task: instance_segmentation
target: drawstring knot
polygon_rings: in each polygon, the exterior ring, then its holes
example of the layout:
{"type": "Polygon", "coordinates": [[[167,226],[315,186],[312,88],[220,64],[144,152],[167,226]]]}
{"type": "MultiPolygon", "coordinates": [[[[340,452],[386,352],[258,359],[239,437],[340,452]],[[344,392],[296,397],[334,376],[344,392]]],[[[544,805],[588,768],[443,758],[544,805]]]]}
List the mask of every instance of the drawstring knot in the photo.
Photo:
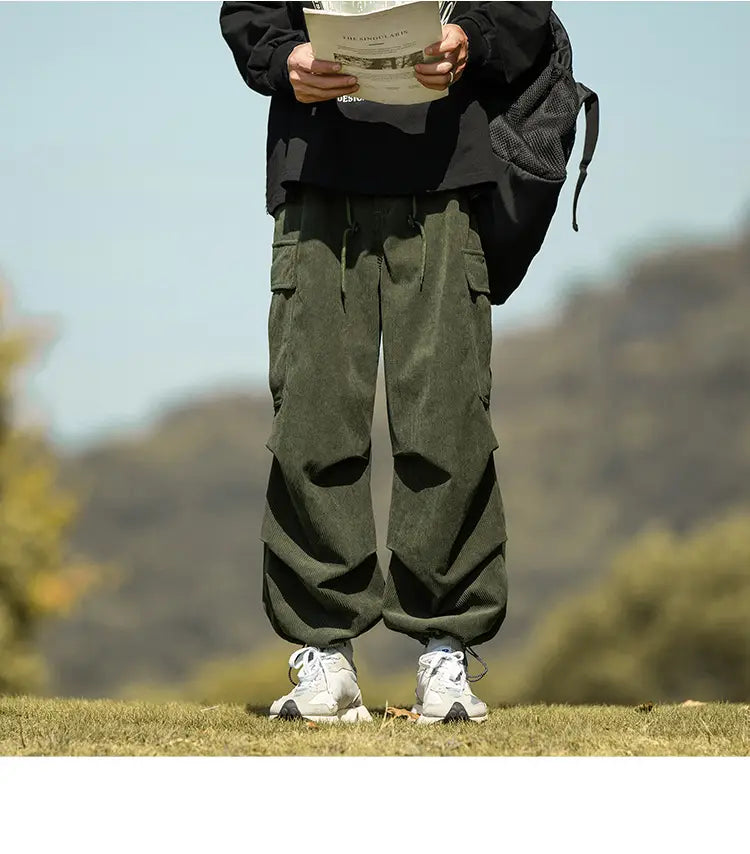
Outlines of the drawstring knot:
{"type": "MultiPolygon", "coordinates": [[[[340,264],[341,268],[340,281],[340,288],[342,300],[345,304],[346,292],[346,272],[350,238],[359,232],[360,226],[353,217],[351,201],[347,193],[346,198],[346,209],[347,225],[343,233],[340,264]]],[[[417,219],[417,203],[416,196],[412,195],[412,210],[407,219],[409,227],[419,232],[421,239],[421,260],[419,278],[419,287],[422,291],[426,273],[427,251],[425,226],[417,219]]]]}

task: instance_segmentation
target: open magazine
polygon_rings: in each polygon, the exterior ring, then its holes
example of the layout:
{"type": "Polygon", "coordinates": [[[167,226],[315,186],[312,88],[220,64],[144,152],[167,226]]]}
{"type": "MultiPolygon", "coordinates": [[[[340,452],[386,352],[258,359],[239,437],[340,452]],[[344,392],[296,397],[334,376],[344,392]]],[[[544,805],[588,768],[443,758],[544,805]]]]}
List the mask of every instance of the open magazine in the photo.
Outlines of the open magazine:
{"type": "Polygon", "coordinates": [[[426,89],[415,77],[414,66],[421,63],[441,61],[436,57],[426,57],[424,48],[442,39],[442,21],[446,21],[455,4],[413,0],[405,2],[336,2],[315,3],[316,9],[305,8],[305,18],[315,58],[342,63],[342,72],[357,76],[359,85],[357,98],[387,104],[413,104],[429,102],[445,97],[448,92],[426,89]]]}

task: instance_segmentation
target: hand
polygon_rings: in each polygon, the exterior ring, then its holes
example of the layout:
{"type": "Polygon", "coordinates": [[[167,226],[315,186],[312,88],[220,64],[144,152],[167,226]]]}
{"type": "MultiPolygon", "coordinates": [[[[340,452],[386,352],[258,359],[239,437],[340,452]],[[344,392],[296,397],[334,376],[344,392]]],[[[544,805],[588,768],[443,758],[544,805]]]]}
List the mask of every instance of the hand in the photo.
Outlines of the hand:
{"type": "Polygon", "coordinates": [[[431,45],[424,50],[427,55],[438,55],[443,54],[444,58],[437,63],[415,65],[416,76],[419,82],[427,88],[437,90],[443,90],[460,79],[465,69],[468,58],[468,37],[460,26],[452,24],[443,26],[443,38],[441,42],[431,45]],[[453,71],[453,77],[449,74],[453,71]]]}
{"type": "Polygon", "coordinates": [[[294,47],[287,60],[290,81],[293,88],[296,100],[302,103],[313,103],[331,100],[347,94],[353,94],[358,90],[357,79],[347,74],[339,74],[341,66],[337,63],[315,59],[310,42],[294,47]]]}

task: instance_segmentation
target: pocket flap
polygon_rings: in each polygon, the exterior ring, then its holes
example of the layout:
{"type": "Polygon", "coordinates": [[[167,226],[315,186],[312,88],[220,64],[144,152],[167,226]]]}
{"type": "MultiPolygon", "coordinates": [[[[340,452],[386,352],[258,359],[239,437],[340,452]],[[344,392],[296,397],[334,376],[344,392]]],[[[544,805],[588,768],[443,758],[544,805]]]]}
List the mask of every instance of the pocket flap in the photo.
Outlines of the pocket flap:
{"type": "Polygon", "coordinates": [[[463,249],[463,255],[467,281],[470,289],[474,292],[490,295],[490,286],[487,265],[484,253],[480,250],[468,249],[463,249]]]}
{"type": "Polygon", "coordinates": [[[297,240],[282,240],[273,242],[272,249],[272,256],[270,280],[271,291],[292,291],[296,289],[297,276],[296,272],[297,240]]]}

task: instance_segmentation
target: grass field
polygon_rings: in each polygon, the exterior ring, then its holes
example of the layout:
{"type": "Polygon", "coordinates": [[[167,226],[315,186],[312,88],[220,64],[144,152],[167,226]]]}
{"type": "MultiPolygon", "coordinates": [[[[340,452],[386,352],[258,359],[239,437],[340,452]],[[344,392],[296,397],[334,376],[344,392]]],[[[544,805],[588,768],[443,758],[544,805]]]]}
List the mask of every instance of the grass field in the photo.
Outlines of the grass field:
{"type": "Polygon", "coordinates": [[[457,724],[422,727],[402,718],[386,717],[383,709],[373,711],[374,723],[351,726],[310,726],[302,722],[269,722],[262,711],[227,705],[205,708],[191,703],[133,703],[25,698],[0,698],[0,755],[218,756],[235,755],[262,756],[302,755],[335,756],[674,756],[750,756],[750,706],[711,704],[693,706],[615,707],[520,706],[494,709],[485,724],[457,724]]]}

